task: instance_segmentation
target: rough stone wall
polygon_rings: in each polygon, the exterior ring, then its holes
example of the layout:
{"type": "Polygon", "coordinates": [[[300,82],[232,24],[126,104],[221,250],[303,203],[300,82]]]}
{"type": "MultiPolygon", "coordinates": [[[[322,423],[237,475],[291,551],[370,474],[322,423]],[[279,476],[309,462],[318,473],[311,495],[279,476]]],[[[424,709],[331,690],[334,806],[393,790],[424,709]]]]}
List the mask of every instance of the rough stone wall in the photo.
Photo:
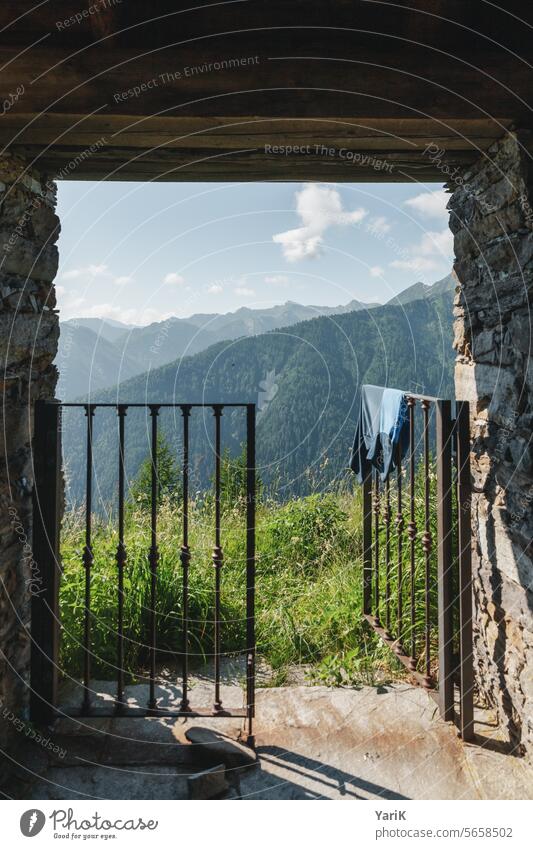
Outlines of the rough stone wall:
{"type": "Polygon", "coordinates": [[[529,157],[522,146],[526,138],[511,133],[492,147],[463,178],[462,185],[455,186],[450,203],[450,225],[454,234],[455,269],[460,285],[455,300],[456,396],[471,402],[473,492],[472,511],[474,534],[473,560],[475,611],[474,618],[477,682],[484,696],[497,708],[515,751],[533,754],[533,370],[532,363],[533,223],[532,171],[529,157]]]}
{"type": "Polygon", "coordinates": [[[12,748],[28,719],[30,642],[29,635],[30,594],[39,589],[38,576],[32,566],[31,528],[32,463],[31,459],[32,407],[35,398],[53,398],[57,374],[52,362],[56,354],[59,329],[52,283],[57,270],[58,252],[55,242],[59,234],[59,221],[55,213],[56,187],[45,175],[41,175],[19,158],[3,154],[0,158],[0,338],[2,403],[0,453],[0,748],[12,748]]]}

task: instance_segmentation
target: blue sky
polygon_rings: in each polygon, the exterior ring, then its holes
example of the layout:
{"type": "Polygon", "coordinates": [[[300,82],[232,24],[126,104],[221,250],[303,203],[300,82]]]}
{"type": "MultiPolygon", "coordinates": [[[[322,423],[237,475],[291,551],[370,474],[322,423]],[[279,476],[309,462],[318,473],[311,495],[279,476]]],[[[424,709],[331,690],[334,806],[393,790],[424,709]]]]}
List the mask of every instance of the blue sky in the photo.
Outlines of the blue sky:
{"type": "Polygon", "coordinates": [[[419,279],[429,284],[449,273],[452,262],[452,239],[447,225],[446,196],[440,185],[403,184],[201,183],[128,183],[63,181],[59,185],[58,210],[63,227],[59,241],[58,305],[63,319],[85,316],[110,317],[128,323],[145,324],[175,315],[185,317],[197,312],[228,312],[242,306],[265,307],[291,300],[306,304],[337,305],[356,300],[384,302],[419,279]]]}

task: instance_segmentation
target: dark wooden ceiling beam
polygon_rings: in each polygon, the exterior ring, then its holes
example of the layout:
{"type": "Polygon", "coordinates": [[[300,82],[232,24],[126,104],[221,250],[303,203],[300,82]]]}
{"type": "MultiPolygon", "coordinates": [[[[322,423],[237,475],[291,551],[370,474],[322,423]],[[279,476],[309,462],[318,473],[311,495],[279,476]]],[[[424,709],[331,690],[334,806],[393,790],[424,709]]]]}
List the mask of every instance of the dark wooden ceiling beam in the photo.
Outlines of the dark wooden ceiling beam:
{"type": "MultiPolygon", "coordinates": [[[[38,165],[42,171],[66,179],[152,181],[264,181],[381,182],[404,182],[412,180],[418,182],[443,182],[445,178],[429,159],[424,160],[415,155],[399,154],[394,151],[383,151],[378,155],[372,150],[360,151],[360,157],[355,164],[335,156],[295,153],[288,156],[268,155],[259,150],[222,152],[216,148],[170,150],[166,149],[146,150],[116,148],[111,152],[103,151],[84,160],[81,166],[72,167],[80,153],[79,149],[55,149],[43,155],[41,149],[23,146],[19,152],[38,165]]],[[[451,169],[474,161],[477,155],[452,152],[446,158],[447,166],[451,169]]]]}
{"type": "Polygon", "coordinates": [[[25,4],[5,3],[0,12],[2,59],[0,100],[8,103],[0,122],[0,144],[37,160],[43,168],[62,172],[74,158],[77,164],[71,178],[109,178],[110,172],[137,179],[173,179],[256,179],[301,179],[299,175],[336,174],[330,179],[399,179],[403,173],[414,179],[445,180],[443,168],[424,153],[430,143],[444,148],[449,166],[470,163],[511,125],[532,129],[531,91],[533,54],[527,21],[522,23],[482,2],[375,2],[287,3],[241,2],[215,5],[201,3],[194,13],[175,14],[183,4],[151,3],[148,22],[145,2],[111,3],[101,18],[89,15],[67,27],[55,25],[72,10],[72,3],[42,4],[25,16],[25,4]],[[343,147],[364,157],[385,158],[394,166],[389,172],[359,163],[356,171],[341,159],[343,147]],[[329,145],[336,153],[313,158],[313,153],[271,154],[266,147],[329,145]],[[518,57],[508,49],[509,37],[521,30],[523,43],[518,57]],[[495,21],[501,22],[501,47],[492,43],[495,21]],[[462,40],[473,23],[485,33],[482,39],[470,31],[467,41],[462,40]],[[29,51],[21,45],[45,37],[29,51]],[[80,160],[80,155],[91,145],[98,147],[80,160]],[[476,7],[480,17],[473,22],[472,8],[476,7]]]}
{"type": "Polygon", "coordinates": [[[221,117],[199,117],[123,116],[100,114],[89,116],[82,114],[67,115],[45,113],[39,116],[7,113],[0,123],[0,143],[5,145],[17,135],[17,144],[44,145],[54,139],[54,147],[68,146],[81,148],[96,144],[104,137],[109,147],[151,148],[158,145],[176,148],[211,147],[227,150],[251,146],[325,144],[340,148],[344,145],[353,150],[398,150],[417,151],[432,143],[449,150],[482,149],[503,134],[500,122],[489,119],[455,120],[374,118],[363,116],[359,118],[332,117],[328,119],[251,117],[247,116],[221,117]]]}
{"type": "MultiPolygon", "coordinates": [[[[36,48],[21,55],[15,50],[3,51],[4,66],[0,79],[2,98],[24,85],[24,94],[9,111],[13,113],[46,112],[62,114],[89,113],[97,109],[112,115],[178,114],[199,116],[254,115],[273,117],[351,117],[362,115],[384,118],[518,118],[531,121],[531,71],[506,54],[477,56],[472,64],[444,54],[430,54],[424,49],[354,52],[339,42],[334,53],[319,53],[319,47],[286,45],[266,45],[263,40],[248,40],[245,46],[230,38],[219,53],[200,45],[196,50],[172,47],[155,53],[88,48],[69,60],[63,51],[36,48]]],[[[529,57],[533,68],[533,52],[529,57]]]]}
{"type": "Polygon", "coordinates": [[[50,46],[83,46],[105,38],[117,48],[158,47],[170,40],[189,39],[237,29],[256,28],[271,29],[272,33],[284,27],[317,27],[323,30],[323,43],[327,38],[327,28],[349,28],[359,32],[361,39],[373,34],[418,40],[436,47],[446,46],[461,50],[487,49],[499,45],[519,51],[526,46],[531,35],[528,30],[532,23],[532,11],[526,3],[514,0],[499,5],[476,0],[335,0],[331,3],[326,0],[239,0],[215,3],[211,0],[180,1],[176,0],[108,0],[92,14],[82,14],[95,2],[76,5],[69,0],[56,0],[52,3],[35,3],[30,0],[6,0],[0,7],[0,28],[6,32],[12,45],[26,46],[45,34],[50,46]]]}

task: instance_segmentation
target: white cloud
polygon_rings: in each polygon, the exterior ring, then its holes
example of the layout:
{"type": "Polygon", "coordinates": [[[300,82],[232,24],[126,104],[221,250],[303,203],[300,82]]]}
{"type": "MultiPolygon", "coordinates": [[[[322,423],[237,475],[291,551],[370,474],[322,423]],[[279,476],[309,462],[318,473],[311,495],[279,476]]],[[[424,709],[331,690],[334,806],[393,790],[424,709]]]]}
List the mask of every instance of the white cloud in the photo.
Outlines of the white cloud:
{"type": "Polygon", "coordinates": [[[169,272],[171,273],[167,273],[163,279],[163,283],[166,285],[182,285],[186,280],[180,275],[174,272],[169,272]]]}
{"type": "Polygon", "coordinates": [[[453,250],[453,235],[450,229],[447,227],[440,231],[430,231],[424,234],[420,246],[421,253],[428,255],[437,252],[448,258],[452,256],[453,250]]]}
{"type": "Polygon", "coordinates": [[[98,277],[105,277],[110,276],[107,265],[103,264],[97,265],[92,264],[87,267],[75,268],[65,272],[61,273],[60,278],[64,280],[75,279],[82,277],[82,276],[95,278],[98,277]]]}
{"type": "Polygon", "coordinates": [[[381,266],[377,265],[369,268],[370,275],[373,277],[379,277],[383,275],[384,271],[384,270],[381,266]]]}
{"type": "Polygon", "coordinates": [[[84,317],[113,318],[120,320],[124,320],[123,317],[125,313],[130,312],[120,308],[119,306],[107,303],[99,303],[101,304],[96,304],[91,307],[84,310],[84,317]]]}
{"type": "Polygon", "coordinates": [[[314,258],[320,254],[323,243],[322,235],[309,236],[307,228],[299,228],[293,230],[278,234],[273,235],[273,241],[281,245],[284,257],[290,262],[295,262],[307,258],[314,258]]]}
{"type": "Polygon", "coordinates": [[[387,219],[383,216],[378,216],[370,218],[366,227],[367,231],[374,235],[382,235],[390,231],[391,226],[387,219]]]}
{"type": "Polygon", "coordinates": [[[209,286],[207,290],[208,294],[218,294],[222,292],[223,290],[223,286],[219,284],[211,284],[213,285],[209,286]]]}
{"type": "Polygon", "coordinates": [[[107,265],[102,264],[100,265],[89,265],[87,269],[89,274],[94,277],[103,276],[108,276],[109,273],[107,265]]]}
{"type": "Polygon", "coordinates": [[[307,184],[302,190],[296,193],[296,210],[301,222],[301,227],[273,235],[273,242],[281,245],[284,257],[290,262],[295,262],[305,258],[314,258],[320,254],[323,246],[323,237],[327,230],[332,227],[360,223],[367,214],[366,210],[359,208],[352,211],[344,210],[341,197],[338,190],[313,184],[307,184]]]}
{"type": "Polygon", "coordinates": [[[390,263],[393,268],[418,272],[434,271],[440,268],[445,264],[450,265],[453,258],[453,235],[447,227],[440,231],[429,231],[423,235],[419,243],[409,248],[409,256],[403,259],[394,261],[390,263]]]}
{"type": "Polygon", "coordinates": [[[255,295],[256,294],[254,290],[246,287],[238,287],[234,289],[235,294],[242,295],[240,296],[250,297],[255,295]]]}
{"type": "Polygon", "coordinates": [[[76,291],[70,290],[56,285],[56,292],[58,299],[58,304],[61,314],[61,319],[64,320],[78,316],[86,303],[86,299],[76,291]]]}
{"type": "Polygon", "coordinates": [[[447,218],[448,214],[446,207],[450,195],[443,189],[440,190],[423,192],[405,201],[405,205],[410,207],[422,216],[437,219],[447,218]]]}
{"type": "Polygon", "coordinates": [[[133,282],[133,277],[124,275],[125,276],[121,276],[114,278],[114,284],[120,287],[126,286],[127,285],[132,282],[133,282]]]}
{"type": "Polygon", "coordinates": [[[420,273],[426,271],[434,271],[439,265],[433,260],[422,257],[415,257],[405,260],[396,260],[390,263],[391,267],[400,270],[406,270],[420,273]]]}
{"type": "Polygon", "coordinates": [[[289,284],[289,278],[285,275],[268,275],[263,278],[266,285],[270,285],[277,286],[285,286],[289,284]]]}

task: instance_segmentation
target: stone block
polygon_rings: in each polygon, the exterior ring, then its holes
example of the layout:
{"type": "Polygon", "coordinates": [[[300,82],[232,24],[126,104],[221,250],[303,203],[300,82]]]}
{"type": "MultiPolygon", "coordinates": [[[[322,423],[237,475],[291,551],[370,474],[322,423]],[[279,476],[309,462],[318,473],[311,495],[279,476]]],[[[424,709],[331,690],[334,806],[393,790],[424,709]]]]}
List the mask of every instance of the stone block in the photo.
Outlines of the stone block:
{"type": "MultiPolygon", "coordinates": [[[[523,181],[520,176],[516,175],[514,181],[506,172],[500,173],[500,178],[494,182],[479,194],[479,201],[483,208],[488,209],[494,209],[499,219],[504,221],[507,214],[512,221],[512,210],[509,206],[514,205],[515,210],[519,211],[519,206],[517,202],[524,188],[523,181]]],[[[519,228],[522,220],[519,213],[516,218],[515,230],[519,228]]],[[[488,215],[483,217],[489,220],[489,224],[494,215],[488,215]]]]}
{"type": "Polygon", "coordinates": [[[255,765],[257,761],[257,755],[253,749],[221,733],[206,727],[193,725],[185,730],[185,737],[194,748],[194,757],[198,757],[202,762],[211,764],[223,763],[228,769],[245,769],[255,765]]]}
{"type": "Polygon", "coordinates": [[[27,168],[27,163],[20,157],[10,154],[4,153],[0,158],[0,180],[8,184],[13,183],[21,179],[22,175],[27,168]]]}
{"type": "Polygon", "coordinates": [[[499,332],[491,327],[490,329],[483,330],[475,335],[471,346],[472,350],[472,357],[475,362],[492,362],[496,361],[498,351],[499,339],[499,332]]]}
{"type": "Polygon", "coordinates": [[[495,507],[485,500],[484,509],[480,511],[481,520],[478,535],[482,556],[486,560],[494,563],[500,575],[504,575],[509,579],[524,587],[533,586],[533,564],[524,551],[523,546],[518,545],[513,538],[509,526],[509,520],[513,521],[505,509],[495,507]]]}
{"type": "Polygon", "coordinates": [[[189,798],[196,800],[205,800],[219,797],[229,789],[229,784],[226,778],[225,764],[219,764],[191,776],[188,779],[189,798]]]}
{"type": "Polygon", "coordinates": [[[58,250],[56,245],[50,244],[41,247],[34,241],[19,235],[15,230],[1,230],[0,235],[0,258],[4,274],[12,274],[23,277],[52,283],[57,273],[58,263],[58,250]]]}
{"type": "Polygon", "coordinates": [[[455,368],[455,381],[456,395],[458,399],[474,402],[485,400],[489,402],[489,419],[501,424],[508,421],[510,415],[517,412],[518,400],[518,395],[512,371],[503,370],[496,365],[457,362],[455,368]]]}
{"type": "Polygon", "coordinates": [[[59,236],[60,230],[60,222],[58,217],[53,210],[48,205],[44,204],[36,209],[32,215],[31,220],[31,224],[35,238],[41,245],[48,240],[52,243],[56,241],[59,236]]]}
{"type": "MultiPolygon", "coordinates": [[[[33,360],[32,368],[36,371],[40,371],[39,360],[43,358],[50,364],[56,355],[59,335],[57,316],[49,311],[41,314],[28,313],[0,315],[0,355],[5,368],[18,370],[21,363],[28,363],[33,360]]],[[[29,375],[24,368],[24,375],[18,374],[29,380],[29,375]]]]}
{"type": "Polygon", "coordinates": [[[515,436],[509,443],[510,452],[517,472],[530,478],[533,473],[533,446],[531,443],[531,436],[527,437],[515,436]]]}
{"type": "Polygon", "coordinates": [[[533,347],[531,320],[531,314],[525,310],[520,313],[514,313],[510,320],[508,327],[509,334],[513,347],[524,353],[529,355],[533,347]]]}

